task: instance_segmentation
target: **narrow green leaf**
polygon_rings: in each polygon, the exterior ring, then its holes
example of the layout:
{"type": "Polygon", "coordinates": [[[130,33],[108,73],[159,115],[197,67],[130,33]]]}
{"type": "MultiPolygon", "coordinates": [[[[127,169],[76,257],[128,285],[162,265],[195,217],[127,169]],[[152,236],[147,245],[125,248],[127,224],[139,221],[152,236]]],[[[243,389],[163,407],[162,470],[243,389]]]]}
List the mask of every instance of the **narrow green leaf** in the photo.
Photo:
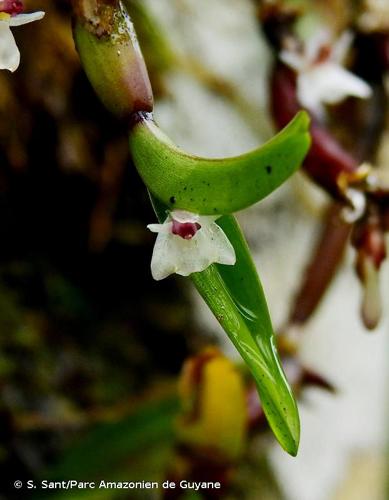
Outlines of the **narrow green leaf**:
{"type": "MultiPolygon", "coordinates": [[[[237,259],[235,266],[212,265],[202,272],[193,274],[191,278],[199,292],[233,343],[248,366],[256,382],[262,405],[272,431],[283,448],[294,457],[297,453],[300,435],[300,422],[296,403],[281,366],[277,353],[272,326],[263,290],[247,244],[236,220],[233,216],[224,216],[217,221],[224,231],[235,248],[237,259]]],[[[166,217],[166,207],[151,196],[156,213],[161,223],[166,217]]]]}
{"type": "Polygon", "coordinates": [[[203,215],[222,214],[232,213],[252,205],[270,194],[295,172],[302,162],[309,148],[310,140],[308,129],[309,119],[305,112],[300,112],[289,125],[264,145],[250,152],[240,156],[222,159],[206,159],[190,155],[177,148],[152,120],[149,115],[139,115],[130,135],[130,146],[134,162],[149,191],[170,209],[183,209],[203,215]]]}

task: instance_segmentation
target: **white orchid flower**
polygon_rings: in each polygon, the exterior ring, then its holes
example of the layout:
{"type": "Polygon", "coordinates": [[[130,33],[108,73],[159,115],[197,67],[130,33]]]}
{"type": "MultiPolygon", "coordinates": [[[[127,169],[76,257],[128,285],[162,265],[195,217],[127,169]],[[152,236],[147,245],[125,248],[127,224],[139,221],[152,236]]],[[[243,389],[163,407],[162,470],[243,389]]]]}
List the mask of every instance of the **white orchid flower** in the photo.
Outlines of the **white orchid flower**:
{"type": "Polygon", "coordinates": [[[370,86],[363,80],[345,69],[342,65],[352,42],[353,37],[350,32],[345,32],[331,47],[330,43],[331,37],[327,30],[320,31],[306,43],[303,53],[287,50],[281,51],[280,56],[282,61],[297,72],[297,96],[300,104],[319,117],[325,117],[325,105],[339,103],[347,97],[352,96],[360,98],[369,98],[372,93],[370,86]]]}
{"type": "Polygon", "coordinates": [[[201,216],[185,211],[176,210],[171,212],[163,224],[151,224],[147,226],[152,232],[158,233],[152,256],[151,267],[152,275],[155,280],[161,280],[174,273],[185,276],[204,270],[213,263],[218,263],[228,265],[234,265],[236,261],[234,248],[223,231],[215,222],[218,217],[210,216],[201,216]]]}
{"type": "Polygon", "coordinates": [[[6,69],[13,72],[18,68],[20,61],[20,54],[13,35],[11,31],[12,27],[20,26],[43,18],[45,13],[40,11],[28,14],[22,13],[23,5],[20,0],[0,0],[0,69],[6,69]]]}

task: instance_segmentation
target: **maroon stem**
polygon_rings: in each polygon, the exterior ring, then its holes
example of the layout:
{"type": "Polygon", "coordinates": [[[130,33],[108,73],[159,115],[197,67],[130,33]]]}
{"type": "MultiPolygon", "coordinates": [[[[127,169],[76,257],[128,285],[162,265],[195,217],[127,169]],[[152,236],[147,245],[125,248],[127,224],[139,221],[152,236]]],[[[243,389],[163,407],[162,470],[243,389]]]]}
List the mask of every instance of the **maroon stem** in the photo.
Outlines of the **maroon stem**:
{"type": "Polygon", "coordinates": [[[336,272],[344,254],[345,249],[348,242],[351,230],[351,226],[340,219],[340,208],[338,204],[333,204],[329,210],[325,224],[305,273],[303,281],[295,299],[290,313],[289,320],[289,324],[303,324],[311,317],[325,293],[332,279],[336,272]]]}
{"type": "MultiPolygon", "coordinates": [[[[358,166],[357,160],[343,148],[324,126],[320,124],[313,118],[311,127],[312,145],[304,163],[303,167],[307,174],[320,186],[336,198],[341,198],[341,194],[338,184],[339,175],[342,173],[350,173],[355,172],[358,166]]],[[[272,108],[273,116],[278,127],[281,128],[285,126],[302,107],[298,102],[296,90],[296,77],[294,72],[281,63],[278,63],[274,70],[272,81],[272,108]]]]}

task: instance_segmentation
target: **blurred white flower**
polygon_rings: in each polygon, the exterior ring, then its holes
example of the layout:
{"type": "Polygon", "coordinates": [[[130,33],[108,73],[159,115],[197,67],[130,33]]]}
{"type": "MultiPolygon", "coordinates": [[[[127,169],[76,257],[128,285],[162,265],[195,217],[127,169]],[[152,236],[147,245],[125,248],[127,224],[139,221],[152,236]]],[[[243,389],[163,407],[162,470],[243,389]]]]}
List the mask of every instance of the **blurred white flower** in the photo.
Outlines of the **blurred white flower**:
{"type": "Polygon", "coordinates": [[[236,261],[234,248],[223,231],[215,222],[218,217],[210,216],[201,216],[185,211],[176,210],[171,212],[163,224],[151,224],[147,226],[152,232],[158,233],[152,256],[151,267],[152,275],[155,280],[160,280],[174,273],[185,276],[204,270],[213,263],[217,263],[229,265],[234,265],[236,261]]]}
{"type": "Polygon", "coordinates": [[[40,11],[28,14],[21,13],[23,6],[19,0],[0,0],[0,69],[6,69],[13,72],[18,68],[20,61],[20,54],[13,35],[11,31],[11,28],[42,19],[46,13],[40,11]]]}
{"type": "Polygon", "coordinates": [[[353,38],[351,32],[345,32],[331,47],[329,31],[323,30],[314,35],[305,46],[302,53],[288,50],[283,50],[280,54],[281,60],[297,72],[297,96],[301,105],[320,117],[325,115],[324,104],[337,104],[349,96],[364,98],[370,97],[372,92],[370,86],[363,80],[342,67],[346,55],[350,47],[353,38]]]}

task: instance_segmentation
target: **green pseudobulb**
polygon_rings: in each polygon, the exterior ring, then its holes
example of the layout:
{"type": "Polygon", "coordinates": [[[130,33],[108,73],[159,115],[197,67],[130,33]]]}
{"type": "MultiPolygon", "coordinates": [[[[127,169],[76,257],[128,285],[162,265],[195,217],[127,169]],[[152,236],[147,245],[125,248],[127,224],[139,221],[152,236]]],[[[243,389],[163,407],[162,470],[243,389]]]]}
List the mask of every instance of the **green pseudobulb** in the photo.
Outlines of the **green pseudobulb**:
{"type": "Polygon", "coordinates": [[[248,207],[269,195],[294,173],[300,166],[310,146],[309,123],[308,115],[302,111],[277,135],[259,148],[240,156],[221,159],[209,159],[192,156],[177,148],[147,115],[140,115],[130,134],[130,147],[134,162],[144,182],[152,194],[169,209],[182,209],[202,215],[220,215],[232,213],[248,207]]]}

